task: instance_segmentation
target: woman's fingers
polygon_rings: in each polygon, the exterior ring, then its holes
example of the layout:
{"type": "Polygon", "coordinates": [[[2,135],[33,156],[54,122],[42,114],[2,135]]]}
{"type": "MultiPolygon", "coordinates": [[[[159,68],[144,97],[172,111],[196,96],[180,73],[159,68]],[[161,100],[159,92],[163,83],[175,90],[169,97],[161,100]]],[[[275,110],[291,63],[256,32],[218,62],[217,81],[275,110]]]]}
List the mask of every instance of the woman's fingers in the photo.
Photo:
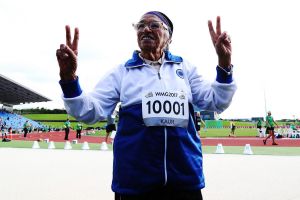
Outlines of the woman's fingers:
{"type": "Polygon", "coordinates": [[[213,27],[211,20],[209,20],[208,23],[209,32],[213,43],[215,46],[216,40],[216,34],[213,27]]]}
{"type": "Polygon", "coordinates": [[[212,39],[213,44],[216,45],[216,44],[220,38],[221,33],[222,35],[221,26],[221,20],[220,16],[217,16],[216,23],[216,31],[214,28],[211,20],[208,21],[208,25],[210,34],[212,39]]]}
{"type": "Polygon", "coordinates": [[[217,16],[216,23],[216,34],[219,35],[221,34],[221,20],[220,16],[217,16]]]}
{"type": "Polygon", "coordinates": [[[57,50],[57,56],[61,59],[68,59],[70,57],[75,58],[76,56],[75,52],[68,46],[63,44],[61,44],[60,47],[61,48],[57,50]]]}
{"type": "Polygon", "coordinates": [[[231,43],[231,39],[228,33],[227,32],[223,32],[218,38],[216,41],[216,45],[220,44],[224,44],[227,45],[231,43]]]}
{"type": "Polygon", "coordinates": [[[78,48],[79,34],[79,30],[76,26],[75,30],[74,37],[72,45],[72,49],[75,53],[77,56],[78,48]]]}
{"type": "Polygon", "coordinates": [[[75,28],[74,38],[72,42],[72,39],[70,27],[67,25],[65,26],[66,34],[66,44],[61,44],[59,49],[56,50],[56,56],[59,64],[60,70],[60,74],[61,80],[74,80],[76,79],[77,59],[78,50],[79,30],[78,28],[75,28]]]}
{"type": "Polygon", "coordinates": [[[71,41],[71,35],[70,26],[68,25],[65,26],[66,34],[66,45],[70,47],[72,46],[71,41]]]}
{"type": "Polygon", "coordinates": [[[77,27],[75,28],[73,41],[72,42],[71,30],[69,25],[67,25],[65,26],[66,34],[66,45],[72,49],[75,53],[77,56],[78,49],[79,33],[79,29],[77,27]]]}

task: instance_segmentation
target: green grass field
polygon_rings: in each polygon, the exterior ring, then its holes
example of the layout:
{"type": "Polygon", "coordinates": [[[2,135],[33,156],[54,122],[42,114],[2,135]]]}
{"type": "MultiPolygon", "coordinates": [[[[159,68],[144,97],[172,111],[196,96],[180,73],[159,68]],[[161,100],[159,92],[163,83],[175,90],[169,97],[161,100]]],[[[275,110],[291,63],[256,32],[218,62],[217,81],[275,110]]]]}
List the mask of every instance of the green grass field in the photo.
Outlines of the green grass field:
{"type": "MultiPolygon", "coordinates": [[[[67,119],[67,114],[25,114],[23,116],[36,121],[43,120],[61,120],[63,121],[67,119]]],[[[202,128],[201,135],[204,137],[221,137],[228,136],[230,129],[228,128],[221,129],[223,128],[219,129],[208,129],[205,132],[202,128]]],[[[255,136],[256,134],[256,129],[241,129],[237,128],[236,131],[237,136],[255,136]]],[[[63,126],[63,122],[49,122],[45,121],[47,122],[43,122],[43,124],[53,127],[62,128],[63,126]]],[[[92,126],[93,127],[102,127],[106,125],[106,122],[99,122],[97,123],[92,125],[84,124],[83,125],[84,128],[92,126]]],[[[249,126],[253,125],[253,123],[245,122],[236,122],[237,127],[238,126],[249,126]]],[[[229,126],[229,121],[224,121],[223,124],[225,126],[229,126]]],[[[74,126],[77,124],[73,121],[70,125],[74,126]]],[[[70,116],[70,120],[74,120],[74,118],[70,116]]],[[[104,135],[102,132],[100,135],[104,135]]]]}
{"type": "MultiPolygon", "coordinates": [[[[271,147],[267,146],[269,147],[251,147],[252,150],[254,155],[271,155],[290,156],[300,156],[300,147],[271,147]]],[[[244,146],[223,146],[223,147],[225,154],[243,154],[244,150],[244,146]]],[[[212,154],[216,152],[216,147],[212,146],[203,146],[203,153],[206,154],[212,154]]]]}
{"type": "MultiPolygon", "coordinates": [[[[66,114],[23,114],[25,115],[21,115],[23,116],[30,119],[38,121],[41,120],[63,120],[63,121],[67,119],[68,117],[68,115],[66,114]]],[[[69,119],[71,120],[75,120],[74,118],[70,116],[69,119]]]]}
{"type": "MultiPolygon", "coordinates": [[[[45,125],[57,128],[62,128],[64,124],[64,122],[41,122],[45,125]]],[[[86,124],[82,123],[83,125],[83,129],[86,129],[88,127],[102,127],[106,125],[106,122],[98,122],[98,123],[91,125],[86,124]]],[[[76,122],[71,122],[71,127],[73,127],[74,128],[76,124],[76,122]]]]}
{"type": "MultiPolygon", "coordinates": [[[[212,129],[201,129],[200,133],[201,135],[201,137],[227,137],[229,135],[230,131],[230,129],[228,128],[222,128],[216,129],[210,128],[212,129]]],[[[253,137],[257,135],[257,130],[254,128],[237,128],[235,132],[236,136],[248,136],[253,137]]]]}
{"type": "MultiPolygon", "coordinates": [[[[13,141],[9,142],[0,142],[0,148],[32,148],[33,144],[33,141],[13,141]]],[[[100,148],[101,144],[89,143],[90,150],[100,150],[100,148]]],[[[55,142],[55,148],[58,149],[64,149],[64,147],[65,143],[61,142],[55,142]]],[[[48,149],[48,143],[44,142],[39,142],[39,145],[41,149],[48,149]]],[[[73,150],[81,150],[82,144],[71,144],[73,150]]],[[[112,150],[112,145],[108,144],[109,149],[112,150]]]]}
{"type": "MultiPolygon", "coordinates": [[[[252,151],[253,151],[254,155],[271,155],[292,156],[300,156],[300,147],[271,147],[267,146],[269,147],[251,147],[252,151]]],[[[0,148],[32,148],[33,142],[34,141],[13,141],[9,142],[0,142],[0,148]]],[[[223,148],[225,152],[225,154],[243,154],[244,148],[244,146],[223,146],[223,148]]],[[[216,146],[204,146],[202,147],[204,155],[205,154],[214,154],[216,150],[216,146]]],[[[99,144],[89,143],[90,150],[100,150],[100,148],[101,144],[99,144]]],[[[64,143],[62,142],[56,142],[55,145],[56,149],[64,149],[64,143]]],[[[81,150],[82,146],[82,144],[71,144],[73,150],[81,150]]],[[[45,142],[39,142],[39,145],[41,149],[47,149],[49,145],[45,142]]],[[[112,145],[108,144],[109,150],[112,150],[112,145]]]]}
{"type": "MultiPolygon", "coordinates": [[[[66,114],[24,114],[23,116],[30,119],[37,121],[44,120],[42,121],[53,120],[58,120],[65,121],[68,117],[68,115],[66,114]]],[[[54,127],[60,127],[64,124],[61,122],[43,122],[44,124],[53,126],[54,127]]],[[[235,122],[236,126],[255,126],[253,123],[249,122],[237,122],[239,121],[235,122]]],[[[90,126],[96,127],[99,126],[101,127],[106,122],[101,122],[91,125],[84,124],[85,127],[90,126]]],[[[230,122],[225,120],[223,122],[223,126],[227,126],[226,127],[230,126],[230,122]]],[[[69,119],[71,120],[75,120],[74,118],[70,116],[69,119]]]]}
{"type": "MultiPolygon", "coordinates": [[[[64,124],[64,122],[68,117],[68,115],[66,114],[24,114],[23,116],[27,118],[32,120],[37,121],[43,120],[42,124],[46,124],[45,125],[57,128],[62,128],[64,124]],[[63,122],[51,122],[51,120],[60,120],[63,122]],[[48,120],[50,121],[45,121],[48,120]]],[[[92,125],[87,124],[83,123],[83,127],[84,129],[87,127],[102,127],[106,125],[106,122],[99,122],[92,125]]],[[[71,125],[73,128],[76,124],[76,122],[71,122],[71,125]]],[[[75,120],[74,118],[70,116],[69,119],[71,120],[75,120]]]]}

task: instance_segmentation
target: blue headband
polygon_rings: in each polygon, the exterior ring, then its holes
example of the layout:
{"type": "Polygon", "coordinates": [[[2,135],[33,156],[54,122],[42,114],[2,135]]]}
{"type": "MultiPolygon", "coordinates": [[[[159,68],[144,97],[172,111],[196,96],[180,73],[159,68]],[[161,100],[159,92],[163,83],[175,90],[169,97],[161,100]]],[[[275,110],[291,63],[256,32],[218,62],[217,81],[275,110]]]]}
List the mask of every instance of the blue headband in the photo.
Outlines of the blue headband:
{"type": "Polygon", "coordinates": [[[173,30],[173,24],[169,18],[164,14],[162,12],[156,11],[152,11],[145,13],[145,15],[148,14],[154,15],[158,17],[163,23],[167,25],[169,29],[168,29],[170,36],[172,36],[173,30]]]}

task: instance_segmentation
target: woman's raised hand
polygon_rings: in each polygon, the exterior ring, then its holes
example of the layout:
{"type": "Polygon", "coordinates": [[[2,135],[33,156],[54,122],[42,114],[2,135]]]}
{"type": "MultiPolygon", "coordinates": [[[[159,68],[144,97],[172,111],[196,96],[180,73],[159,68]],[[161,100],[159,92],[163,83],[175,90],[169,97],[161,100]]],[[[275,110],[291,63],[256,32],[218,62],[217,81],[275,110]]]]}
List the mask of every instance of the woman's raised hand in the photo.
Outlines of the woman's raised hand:
{"type": "Polygon", "coordinates": [[[213,44],[216,50],[219,60],[219,66],[222,67],[229,67],[231,64],[231,56],[232,52],[231,41],[230,36],[226,33],[228,32],[222,32],[221,29],[221,20],[219,16],[218,16],[216,21],[216,31],[215,31],[211,21],[209,19],[208,24],[209,30],[213,44]]]}
{"type": "Polygon", "coordinates": [[[71,80],[75,80],[76,78],[77,61],[78,49],[79,33],[79,29],[75,27],[75,31],[73,41],[72,40],[70,28],[67,24],[65,27],[66,31],[66,44],[61,44],[59,49],[57,49],[56,54],[58,62],[60,69],[60,74],[61,80],[69,81],[71,80]]]}

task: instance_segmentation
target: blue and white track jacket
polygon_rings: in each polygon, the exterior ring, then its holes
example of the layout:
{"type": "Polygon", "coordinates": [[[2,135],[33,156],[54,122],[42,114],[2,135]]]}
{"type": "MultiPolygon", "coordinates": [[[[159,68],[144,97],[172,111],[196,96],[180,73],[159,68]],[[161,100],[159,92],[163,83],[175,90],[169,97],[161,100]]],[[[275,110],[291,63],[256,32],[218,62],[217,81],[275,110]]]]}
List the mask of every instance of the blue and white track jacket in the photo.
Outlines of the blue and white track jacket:
{"type": "Polygon", "coordinates": [[[205,187],[203,172],[201,142],[194,125],[193,119],[190,114],[188,128],[164,126],[145,126],[142,116],[142,92],[146,89],[154,90],[158,89],[171,90],[183,90],[187,92],[188,102],[197,106],[201,109],[221,112],[228,107],[236,90],[236,86],[231,76],[217,67],[217,77],[215,82],[211,83],[204,80],[202,76],[197,73],[197,68],[180,57],[173,55],[169,52],[165,52],[165,59],[159,71],[144,63],[135,50],[132,58],[125,63],[120,65],[110,72],[98,83],[93,91],[89,93],[81,92],[78,79],[71,82],[60,82],[64,94],[63,98],[67,112],[78,120],[87,123],[95,123],[104,118],[113,112],[117,103],[121,102],[121,108],[119,112],[119,121],[116,136],[114,140],[114,153],[113,172],[112,191],[124,194],[139,194],[161,186],[169,186],[184,190],[197,190],[205,187]]]}

